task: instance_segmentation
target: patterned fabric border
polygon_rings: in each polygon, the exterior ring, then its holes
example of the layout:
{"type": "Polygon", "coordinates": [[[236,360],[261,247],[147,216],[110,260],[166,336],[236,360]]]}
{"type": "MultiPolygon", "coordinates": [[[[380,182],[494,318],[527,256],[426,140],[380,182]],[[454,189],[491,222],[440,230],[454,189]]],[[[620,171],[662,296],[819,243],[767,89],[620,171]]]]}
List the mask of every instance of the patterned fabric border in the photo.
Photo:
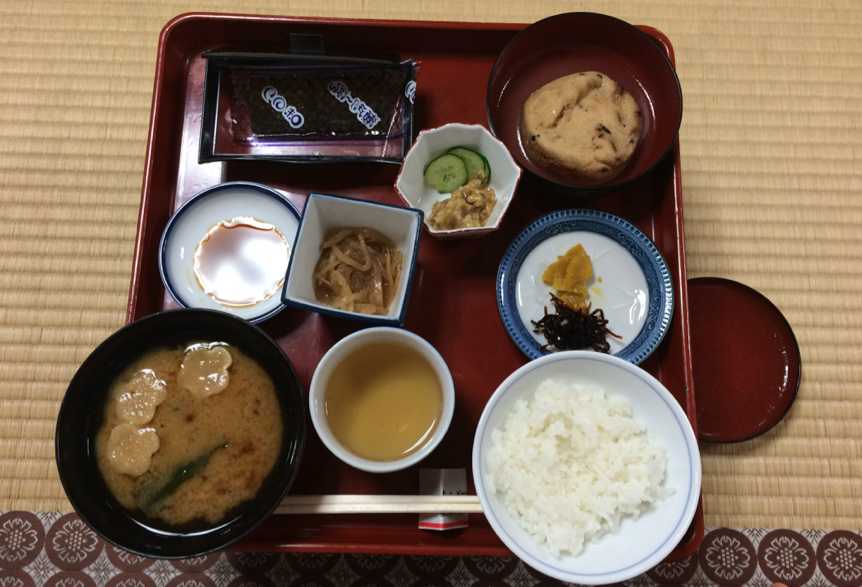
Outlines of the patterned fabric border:
{"type": "MultiPolygon", "coordinates": [[[[563,584],[531,569],[517,559],[501,557],[436,557],[377,555],[275,553],[225,551],[194,559],[170,561],[143,558],[108,545],[74,514],[18,512],[0,513],[0,587],[289,587],[296,586],[351,587],[357,586],[407,587],[431,585],[459,587],[486,585],[521,587],[544,587],[563,584]]],[[[743,586],[768,587],[779,581],[791,587],[859,587],[862,583],[862,533],[849,531],[741,529],[718,528],[708,529],[698,552],[685,561],[663,564],[622,584],[628,587],[680,586],[693,587],[743,586]]]]}

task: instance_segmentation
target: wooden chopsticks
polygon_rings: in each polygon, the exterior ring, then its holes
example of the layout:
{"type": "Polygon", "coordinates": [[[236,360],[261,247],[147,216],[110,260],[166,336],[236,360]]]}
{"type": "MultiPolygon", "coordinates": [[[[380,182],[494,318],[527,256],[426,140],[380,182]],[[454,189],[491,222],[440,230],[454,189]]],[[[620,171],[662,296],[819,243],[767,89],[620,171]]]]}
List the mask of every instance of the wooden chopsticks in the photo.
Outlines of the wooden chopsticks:
{"type": "Polygon", "coordinates": [[[384,513],[426,513],[433,514],[456,513],[481,513],[482,509],[477,497],[470,495],[455,496],[409,495],[287,495],[275,511],[274,514],[311,514],[384,513]]]}

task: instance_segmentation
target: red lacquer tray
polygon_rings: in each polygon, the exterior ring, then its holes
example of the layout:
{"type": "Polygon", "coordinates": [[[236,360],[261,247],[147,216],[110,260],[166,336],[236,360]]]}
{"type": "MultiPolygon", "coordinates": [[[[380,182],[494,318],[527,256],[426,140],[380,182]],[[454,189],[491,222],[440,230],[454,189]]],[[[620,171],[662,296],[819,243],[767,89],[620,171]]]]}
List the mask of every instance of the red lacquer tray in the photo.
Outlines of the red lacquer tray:
{"type": "MultiPolygon", "coordinates": [[[[163,288],[157,264],[160,234],[174,209],[203,188],[225,181],[254,181],[282,190],[301,210],[307,192],[317,191],[399,204],[393,186],[399,167],[385,164],[305,165],[252,161],[197,164],[205,64],[201,52],[225,48],[249,51],[284,51],[289,33],[323,34],[328,51],[344,53],[388,53],[421,61],[416,96],[415,131],[452,122],[487,125],[485,96],[488,78],[498,52],[525,25],[380,21],[193,14],[177,17],[165,26],[160,41],[127,322],[176,306],[163,288]]],[[[678,143],[663,163],[636,185],[591,201],[548,195],[525,177],[500,229],[481,239],[443,242],[423,234],[405,328],[431,341],[447,361],[455,381],[457,404],[450,430],[438,449],[421,464],[427,468],[467,468],[469,480],[473,434],[486,401],[505,377],[528,360],[506,334],[496,306],[494,282],[500,260],[514,238],[533,220],[555,210],[587,206],[605,210],[631,221],[654,240],[669,265],[677,297],[669,334],[643,366],[671,391],[696,426],[689,334],[679,152],[678,143]]],[[[468,529],[443,533],[418,530],[416,514],[406,515],[351,515],[273,516],[237,546],[242,549],[452,555],[511,555],[481,515],[471,515],[468,529]]],[[[295,494],[419,494],[418,468],[376,476],[346,466],[330,454],[310,427],[302,466],[291,492],[295,494]]],[[[319,359],[338,339],[364,326],[288,307],[261,327],[280,344],[294,365],[303,388],[307,390],[319,359]]],[[[670,557],[681,558],[694,553],[704,533],[700,507],[688,534],[670,557]]],[[[641,27],[672,58],[670,41],[656,29],[641,27]]]]}

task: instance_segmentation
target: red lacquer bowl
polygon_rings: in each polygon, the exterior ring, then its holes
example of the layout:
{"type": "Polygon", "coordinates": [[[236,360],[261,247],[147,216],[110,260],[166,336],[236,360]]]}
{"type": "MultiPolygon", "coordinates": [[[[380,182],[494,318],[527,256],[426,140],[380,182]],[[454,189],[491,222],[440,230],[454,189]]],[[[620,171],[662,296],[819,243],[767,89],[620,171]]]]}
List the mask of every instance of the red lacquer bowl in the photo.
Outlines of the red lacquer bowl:
{"type": "Polygon", "coordinates": [[[557,191],[576,196],[594,196],[632,182],[655,167],[674,146],[682,118],[682,94],[674,67],[658,45],[638,28],[613,17],[590,13],[566,13],[547,18],[527,27],[507,44],[499,55],[489,79],[487,98],[488,119],[491,130],[508,148],[518,163],[525,171],[557,191]],[[522,147],[520,132],[523,104],[532,93],[549,82],[567,75],[587,71],[596,71],[608,76],[619,83],[634,97],[644,117],[644,130],[637,148],[623,171],[607,182],[599,185],[579,184],[540,167],[529,159],[522,147]]]}

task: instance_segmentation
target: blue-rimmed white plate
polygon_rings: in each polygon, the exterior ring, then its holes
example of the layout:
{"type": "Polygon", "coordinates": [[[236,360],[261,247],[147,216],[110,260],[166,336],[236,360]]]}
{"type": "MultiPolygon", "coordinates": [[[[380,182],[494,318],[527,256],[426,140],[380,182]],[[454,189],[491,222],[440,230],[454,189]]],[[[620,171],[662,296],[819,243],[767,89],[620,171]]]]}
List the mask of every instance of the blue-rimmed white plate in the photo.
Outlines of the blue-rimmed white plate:
{"type": "Polygon", "coordinates": [[[496,284],[497,304],[504,326],[517,346],[533,360],[556,350],[542,348],[548,343],[543,335],[536,332],[533,322],[554,311],[550,296],[555,290],[541,278],[546,268],[578,243],[582,245],[592,261],[593,275],[587,282],[591,310],[601,309],[608,321],[607,328],[621,338],[609,336],[610,354],[635,364],[641,363],[657,348],[669,329],[674,303],[673,285],[667,264],[655,245],[643,232],[622,218],[596,210],[576,209],[555,212],[539,219],[526,228],[513,242],[500,264],[496,284]]]}

